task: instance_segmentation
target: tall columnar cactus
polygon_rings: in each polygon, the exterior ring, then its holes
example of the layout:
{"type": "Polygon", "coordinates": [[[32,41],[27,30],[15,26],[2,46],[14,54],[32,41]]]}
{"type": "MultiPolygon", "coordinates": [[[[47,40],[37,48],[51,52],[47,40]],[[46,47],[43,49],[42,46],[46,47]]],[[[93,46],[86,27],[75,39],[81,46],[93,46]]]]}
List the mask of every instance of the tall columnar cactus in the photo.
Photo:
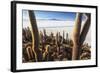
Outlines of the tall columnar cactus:
{"type": "Polygon", "coordinates": [[[85,14],[87,18],[85,22],[81,33],[80,36],[79,43],[80,41],[80,46],[84,43],[87,33],[88,33],[91,22],[91,14],[89,13],[87,13],[85,14]]]}
{"type": "Polygon", "coordinates": [[[67,44],[69,44],[68,33],[66,33],[66,40],[67,44]]]}
{"type": "Polygon", "coordinates": [[[84,24],[82,25],[84,25],[82,31],[80,32],[82,21],[82,14],[81,13],[77,13],[76,20],[75,19],[75,24],[73,34],[73,40],[72,38],[73,42],[73,47],[72,56],[72,60],[76,60],[80,59],[80,51],[81,47],[85,40],[87,34],[89,30],[90,25],[91,23],[90,24],[91,20],[91,14],[87,13],[85,15],[87,18],[84,24]]]}
{"type": "Polygon", "coordinates": [[[80,51],[79,44],[80,32],[81,28],[82,16],[82,14],[81,13],[77,13],[74,27],[73,34],[73,38],[72,39],[73,43],[72,56],[72,60],[78,60],[79,58],[79,49],[80,51]]]}
{"type": "Polygon", "coordinates": [[[65,38],[64,39],[65,35],[65,32],[63,30],[63,37],[62,41],[64,42],[65,38]]]}
{"type": "Polygon", "coordinates": [[[37,26],[35,15],[33,11],[30,10],[28,11],[29,13],[30,25],[31,23],[30,28],[32,36],[32,49],[35,55],[35,60],[38,61],[42,61],[42,55],[39,49],[39,35],[38,31],[37,26]]]}

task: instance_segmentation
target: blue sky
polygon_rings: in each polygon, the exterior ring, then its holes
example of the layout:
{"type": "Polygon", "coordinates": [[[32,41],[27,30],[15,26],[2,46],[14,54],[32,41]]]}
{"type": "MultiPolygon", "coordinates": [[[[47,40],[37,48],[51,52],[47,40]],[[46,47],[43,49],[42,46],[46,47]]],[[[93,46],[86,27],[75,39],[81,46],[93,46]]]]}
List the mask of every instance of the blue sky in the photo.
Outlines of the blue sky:
{"type": "MultiPolygon", "coordinates": [[[[71,21],[75,20],[76,14],[77,13],[71,12],[62,12],[48,11],[34,11],[36,18],[36,19],[40,19],[53,20],[53,19],[56,20],[70,20],[71,21]]],[[[28,17],[29,19],[28,10],[23,10],[23,19],[26,20],[27,20],[28,17]]]]}
{"type": "Polygon", "coordinates": [[[47,11],[37,11],[33,12],[35,13],[37,19],[47,19],[52,20],[50,19],[61,20],[75,20],[76,13],[68,12],[61,12],[47,11]]]}
{"type": "MultiPolygon", "coordinates": [[[[77,12],[63,12],[49,11],[34,11],[38,26],[39,27],[43,27],[43,26],[48,27],[61,26],[59,27],[64,26],[73,26],[75,21],[76,13],[77,12]],[[60,22],[61,23],[56,23],[55,26],[54,23],[55,23],[54,20],[56,20],[56,22],[58,21],[62,21],[62,23],[60,22]],[[41,24],[39,20],[49,20],[47,21],[42,21],[41,24]],[[50,21],[51,19],[52,21],[50,21]],[[51,22],[53,21],[53,23],[51,22]],[[48,21],[49,21],[49,22],[48,23],[48,21]],[[63,24],[63,22],[64,22],[64,23],[63,24]],[[70,22],[70,23],[69,24],[69,22],[70,22]],[[65,23],[66,23],[66,24],[65,25],[65,23]]],[[[23,26],[24,27],[25,27],[29,26],[30,22],[29,17],[28,10],[23,10],[22,12],[23,26]]],[[[82,19],[84,20],[85,18],[83,15],[82,19]]]]}

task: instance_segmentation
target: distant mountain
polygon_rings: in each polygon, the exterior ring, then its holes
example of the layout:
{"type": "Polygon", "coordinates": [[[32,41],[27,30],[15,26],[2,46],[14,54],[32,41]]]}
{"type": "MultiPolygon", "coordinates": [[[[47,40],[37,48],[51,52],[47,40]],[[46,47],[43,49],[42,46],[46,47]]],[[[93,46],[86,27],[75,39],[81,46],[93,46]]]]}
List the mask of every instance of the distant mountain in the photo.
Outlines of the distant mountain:
{"type": "Polygon", "coordinates": [[[59,21],[64,21],[66,20],[56,19],[36,19],[39,20],[48,20],[59,21]]]}
{"type": "Polygon", "coordinates": [[[51,19],[49,20],[61,21],[60,19],[51,19]]]}

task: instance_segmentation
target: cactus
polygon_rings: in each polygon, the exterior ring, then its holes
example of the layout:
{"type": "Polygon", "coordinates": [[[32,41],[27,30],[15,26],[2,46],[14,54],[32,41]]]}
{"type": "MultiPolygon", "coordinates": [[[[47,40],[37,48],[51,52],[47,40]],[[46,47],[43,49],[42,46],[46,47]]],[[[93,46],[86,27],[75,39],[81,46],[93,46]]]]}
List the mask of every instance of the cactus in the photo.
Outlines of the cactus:
{"type": "Polygon", "coordinates": [[[42,61],[42,55],[39,49],[39,35],[37,27],[35,15],[33,11],[29,10],[29,17],[31,25],[30,26],[32,37],[32,49],[35,55],[35,60],[38,61],[42,61]]]}
{"type": "Polygon", "coordinates": [[[87,18],[85,22],[82,30],[81,32],[80,32],[82,20],[82,14],[81,13],[77,13],[75,24],[73,34],[73,40],[72,38],[73,42],[73,47],[72,56],[72,60],[79,60],[80,58],[80,51],[82,47],[81,47],[83,44],[85,40],[87,34],[90,26],[91,16],[89,13],[84,14],[88,17],[87,18]]]}
{"type": "Polygon", "coordinates": [[[89,30],[90,25],[91,23],[90,24],[91,18],[91,14],[87,13],[85,14],[87,18],[83,27],[82,31],[80,35],[80,41],[79,39],[80,45],[82,45],[84,41],[89,30]]]}
{"type": "Polygon", "coordinates": [[[78,60],[79,58],[79,50],[80,50],[79,46],[79,42],[80,32],[82,19],[82,14],[81,13],[77,13],[77,14],[74,27],[73,34],[73,38],[72,39],[73,43],[72,56],[72,60],[78,60]]]}

